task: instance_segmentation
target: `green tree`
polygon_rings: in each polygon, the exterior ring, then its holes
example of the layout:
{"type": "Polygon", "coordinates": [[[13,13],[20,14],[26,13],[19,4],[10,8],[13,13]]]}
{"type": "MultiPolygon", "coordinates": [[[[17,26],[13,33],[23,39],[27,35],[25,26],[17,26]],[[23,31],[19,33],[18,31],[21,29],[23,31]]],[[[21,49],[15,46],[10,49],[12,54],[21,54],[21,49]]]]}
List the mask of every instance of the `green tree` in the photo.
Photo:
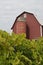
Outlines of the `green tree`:
{"type": "Polygon", "coordinates": [[[43,37],[38,39],[37,41],[33,40],[32,41],[27,39],[26,40],[26,36],[23,32],[23,34],[17,34],[11,33],[11,35],[5,31],[1,30],[0,31],[0,65],[43,65],[43,37]]]}

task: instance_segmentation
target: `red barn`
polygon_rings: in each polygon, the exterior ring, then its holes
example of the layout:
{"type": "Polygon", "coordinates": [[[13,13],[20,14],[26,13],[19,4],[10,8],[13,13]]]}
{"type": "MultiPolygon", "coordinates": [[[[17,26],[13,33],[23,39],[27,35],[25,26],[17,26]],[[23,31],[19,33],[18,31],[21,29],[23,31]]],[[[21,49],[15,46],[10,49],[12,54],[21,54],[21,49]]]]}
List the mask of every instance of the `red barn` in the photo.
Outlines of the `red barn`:
{"type": "Polygon", "coordinates": [[[38,21],[34,15],[34,14],[26,12],[21,13],[18,17],[17,15],[17,17],[11,29],[12,29],[14,33],[18,34],[21,33],[19,34],[24,33],[25,33],[27,38],[30,39],[36,39],[43,36],[43,27],[38,21]]]}

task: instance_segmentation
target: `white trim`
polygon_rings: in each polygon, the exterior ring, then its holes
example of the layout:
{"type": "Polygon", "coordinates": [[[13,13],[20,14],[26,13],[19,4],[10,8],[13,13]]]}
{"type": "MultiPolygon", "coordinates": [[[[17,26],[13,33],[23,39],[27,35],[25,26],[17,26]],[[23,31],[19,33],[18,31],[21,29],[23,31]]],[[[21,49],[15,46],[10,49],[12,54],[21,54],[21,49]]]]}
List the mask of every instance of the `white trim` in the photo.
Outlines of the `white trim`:
{"type": "Polygon", "coordinates": [[[42,38],[42,26],[40,26],[40,34],[42,38]]]}

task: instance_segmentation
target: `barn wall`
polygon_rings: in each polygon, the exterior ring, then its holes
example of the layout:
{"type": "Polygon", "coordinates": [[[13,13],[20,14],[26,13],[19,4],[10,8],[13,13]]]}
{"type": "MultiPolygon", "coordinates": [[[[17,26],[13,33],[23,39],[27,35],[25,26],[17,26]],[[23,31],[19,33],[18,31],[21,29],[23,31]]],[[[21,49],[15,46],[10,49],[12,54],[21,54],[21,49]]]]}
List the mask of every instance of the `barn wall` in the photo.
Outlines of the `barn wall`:
{"type": "Polygon", "coordinates": [[[16,25],[14,25],[13,30],[14,33],[16,33],[16,25]]]}
{"type": "Polygon", "coordinates": [[[30,39],[38,39],[36,38],[40,37],[40,25],[34,16],[34,15],[27,14],[27,23],[26,21],[28,28],[27,32],[28,32],[28,36],[26,36],[30,39]],[[28,30],[29,30],[30,31],[28,31],[28,30]]]}
{"type": "Polygon", "coordinates": [[[22,21],[17,21],[15,24],[14,29],[13,27],[13,32],[17,34],[25,33],[26,35],[26,23],[22,21]]]}

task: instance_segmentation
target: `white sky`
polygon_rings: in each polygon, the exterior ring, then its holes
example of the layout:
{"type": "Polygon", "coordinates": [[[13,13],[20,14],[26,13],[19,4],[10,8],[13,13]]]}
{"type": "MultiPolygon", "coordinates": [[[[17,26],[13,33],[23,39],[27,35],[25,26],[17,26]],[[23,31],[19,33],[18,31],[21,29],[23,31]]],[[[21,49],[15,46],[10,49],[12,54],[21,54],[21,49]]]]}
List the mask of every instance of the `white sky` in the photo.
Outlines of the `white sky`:
{"type": "Polygon", "coordinates": [[[16,17],[21,13],[24,11],[26,11],[34,14],[41,24],[43,25],[43,0],[0,0],[0,29],[6,30],[8,32],[12,31],[11,30],[11,28],[14,22],[16,17]]]}

